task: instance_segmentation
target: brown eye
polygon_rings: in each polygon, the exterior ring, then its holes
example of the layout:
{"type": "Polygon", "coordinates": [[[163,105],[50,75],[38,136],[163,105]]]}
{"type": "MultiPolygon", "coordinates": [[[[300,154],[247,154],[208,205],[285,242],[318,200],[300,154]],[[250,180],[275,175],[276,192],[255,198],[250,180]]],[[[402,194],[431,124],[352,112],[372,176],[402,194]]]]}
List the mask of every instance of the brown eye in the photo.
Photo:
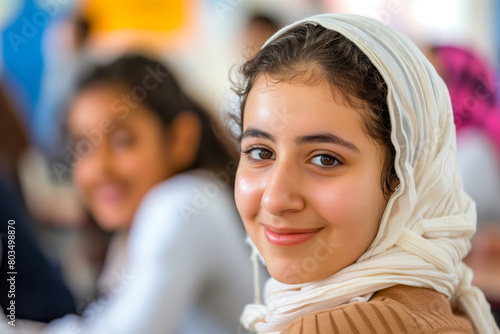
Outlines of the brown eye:
{"type": "Polygon", "coordinates": [[[259,154],[258,152],[260,158],[263,159],[270,159],[272,157],[272,153],[270,151],[266,150],[260,150],[259,154]]]}
{"type": "Polygon", "coordinates": [[[314,156],[311,160],[311,163],[315,164],[322,167],[333,167],[341,164],[339,160],[336,158],[330,155],[326,154],[320,154],[322,155],[318,155],[314,156]]]}
{"type": "Polygon", "coordinates": [[[111,135],[111,143],[113,148],[118,149],[122,149],[129,148],[133,143],[133,139],[131,134],[125,131],[117,131],[111,135]]]}
{"type": "Polygon", "coordinates": [[[264,160],[273,159],[274,157],[274,155],[272,151],[262,148],[254,148],[250,150],[246,152],[246,153],[250,154],[251,158],[255,160],[264,160]]]}
{"type": "Polygon", "coordinates": [[[324,165],[333,165],[335,163],[335,159],[333,157],[329,156],[321,156],[321,163],[324,165]]]}

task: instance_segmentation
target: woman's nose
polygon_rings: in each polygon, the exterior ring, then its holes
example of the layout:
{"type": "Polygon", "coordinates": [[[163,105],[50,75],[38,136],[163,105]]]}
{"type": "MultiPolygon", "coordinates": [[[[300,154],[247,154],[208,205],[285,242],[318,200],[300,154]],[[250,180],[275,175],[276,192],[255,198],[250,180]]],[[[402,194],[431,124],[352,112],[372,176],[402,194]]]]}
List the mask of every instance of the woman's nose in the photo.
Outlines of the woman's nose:
{"type": "Polygon", "coordinates": [[[304,208],[305,204],[304,198],[301,191],[301,185],[297,174],[293,167],[283,163],[276,163],[271,172],[268,176],[261,202],[262,207],[271,214],[277,216],[289,213],[300,211],[304,208]]]}

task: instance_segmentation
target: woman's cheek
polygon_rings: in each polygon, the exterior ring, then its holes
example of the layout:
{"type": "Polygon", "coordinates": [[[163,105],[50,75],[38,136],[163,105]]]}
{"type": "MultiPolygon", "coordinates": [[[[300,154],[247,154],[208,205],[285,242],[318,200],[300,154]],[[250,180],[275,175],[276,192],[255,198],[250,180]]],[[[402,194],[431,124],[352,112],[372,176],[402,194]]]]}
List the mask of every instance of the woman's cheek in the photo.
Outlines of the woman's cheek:
{"type": "Polygon", "coordinates": [[[235,199],[238,210],[243,219],[244,219],[252,215],[251,213],[255,210],[255,204],[256,190],[255,185],[251,177],[246,173],[240,170],[239,169],[236,176],[235,199]]]}
{"type": "Polygon", "coordinates": [[[328,182],[324,182],[311,187],[312,190],[310,199],[319,215],[335,228],[340,228],[343,226],[353,226],[359,224],[365,217],[368,209],[366,199],[366,194],[361,185],[354,179],[344,179],[342,180],[333,178],[328,182]]]}
{"type": "Polygon", "coordinates": [[[84,196],[86,201],[88,201],[89,194],[91,186],[93,182],[94,174],[86,161],[81,161],[78,165],[73,168],[72,173],[72,177],[73,181],[80,193],[84,196]]]}
{"type": "Polygon", "coordinates": [[[318,209],[324,212],[328,212],[335,216],[340,212],[350,211],[353,207],[357,205],[356,200],[353,195],[358,191],[353,189],[352,185],[349,182],[339,179],[332,178],[308,187],[312,192],[311,194],[314,198],[313,202],[318,203],[320,207],[318,209]]]}
{"type": "Polygon", "coordinates": [[[148,160],[144,156],[128,154],[124,154],[116,159],[116,166],[119,166],[117,174],[118,172],[121,178],[126,179],[130,181],[139,181],[142,179],[146,179],[149,177],[146,175],[151,175],[155,168],[154,164],[148,166],[148,163],[152,163],[155,161],[148,160]]]}

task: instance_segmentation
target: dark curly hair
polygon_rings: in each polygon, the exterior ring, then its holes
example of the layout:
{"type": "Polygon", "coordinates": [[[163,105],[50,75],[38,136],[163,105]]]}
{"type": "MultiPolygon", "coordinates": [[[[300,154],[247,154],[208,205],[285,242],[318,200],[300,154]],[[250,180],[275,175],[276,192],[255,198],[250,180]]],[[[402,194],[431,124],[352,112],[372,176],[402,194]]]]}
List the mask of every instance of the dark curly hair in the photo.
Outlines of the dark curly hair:
{"type": "MultiPolygon", "coordinates": [[[[397,177],[394,167],[395,149],[391,141],[391,125],[387,102],[387,85],[379,72],[366,55],[352,42],[338,32],[329,30],[321,26],[305,23],[292,30],[285,32],[262,48],[258,53],[239,68],[240,79],[233,90],[241,97],[240,114],[237,118],[241,131],[246,99],[258,75],[263,74],[268,76],[277,81],[300,82],[306,84],[314,84],[325,80],[340,93],[342,102],[362,112],[366,131],[372,138],[384,148],[385,157],[381,182],[383,192],[387,195],[392,193],[397,183],[397,177]]],[[[335,99],[339,94],[333,94],[335,99]]]]}

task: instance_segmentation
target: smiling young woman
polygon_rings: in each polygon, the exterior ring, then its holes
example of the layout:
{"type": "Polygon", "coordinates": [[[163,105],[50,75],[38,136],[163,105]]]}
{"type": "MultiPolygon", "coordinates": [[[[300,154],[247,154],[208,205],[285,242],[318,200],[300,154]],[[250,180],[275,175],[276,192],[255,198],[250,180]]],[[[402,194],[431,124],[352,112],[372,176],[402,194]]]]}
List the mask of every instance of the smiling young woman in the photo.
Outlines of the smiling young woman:
{"type": "Polygon", "coordinates": [[[237,90],[241,97],[241,155],[236,180],[235,196],[238,209],[254,248],[254,262],[259,252],[272,277],[266,284],[264,302],[247,305],[240,318],[244,326],[259,333],[474,333],[499,333],[483,294],[470,284],[471,272],[461,260],[468,252],[476,221],[474,205],[462,188],[456,158],[455,130],[448,90],[434,69],[414,44],[391,27],[372,19],[348,14],[324,14],[305,19],[284,28],[271,37],[257,54],[241,67],[242,81],[237,90]]]}
{"type": "MultiPolygon", "coordinates": [[[[74,167],[73,176],[91,211],[101,226],[108,230],[127,229],[133,221],[133,217],[141,200],[150,188],[174,174],[172,162],[181,159],[180,157],[171,157],[170,147],[177,142],[168,139],[164,134],[160,120],[145,104],[138,104],[128,116],[121,120],[122,115],[115,112],[110,107],[117,98],[127,90],[117,87],[102,84],[85,89],[76,97],[68,117],[68,128],[72,146],[75,150],[89,140],[84,134],[99,128],[102,121],[108,118],[113,127],[108,133],[102,133],[100,142],[92,145],[74,167]]],[[[186,122],[184,126],[188,129],[196,127],[196,123],[192,124],[186,122]]],[[[194,134],[199,132],[193,129],[194,134]]]]}
{"type": "Polygon", "coordinates": [[[283,283],[301,283],[323,279],[352,263],[367,249],[378,231],[378,226],[387,202],[380,184],[384,158],[382,147],[365,133],[360,113],[334,99],[330,86],[325,81],[312,85],[284,82],[279,84],[261,74],[257,79],[246,100],[241,147],[242,152],[236,182],[236,202],[248,233],[262,254],[272,277],[283,283]],[[322,239],[334,249],[315,271],[301,279],[294,271],[316,251],[318,239],[322,239]],[[278,128],[272,126],[272,118],[277,113],[285,126],[278,128]]]}

